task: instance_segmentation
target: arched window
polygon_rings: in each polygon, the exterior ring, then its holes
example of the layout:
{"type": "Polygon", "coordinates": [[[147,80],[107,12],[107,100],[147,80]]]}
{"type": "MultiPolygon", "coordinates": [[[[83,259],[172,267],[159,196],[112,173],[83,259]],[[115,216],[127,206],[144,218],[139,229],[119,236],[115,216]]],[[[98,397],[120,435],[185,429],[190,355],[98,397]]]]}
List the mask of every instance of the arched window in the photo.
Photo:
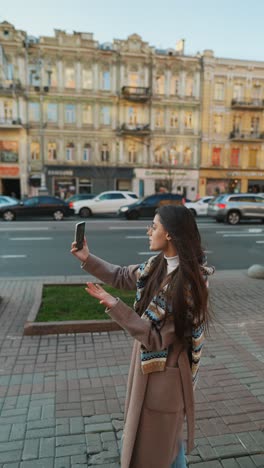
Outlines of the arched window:
{"type": "Polygon", "coordinates": [[[66,145],[66,161],[73,161],[75,157],[75,147],[74,143],[70,142],[66,145]]]}
{"type": "Polygon", "coordinates": [[[40,146],[39,142],[31,142],[30,150],[31,156],[31,160],[34,161],[39,161],[40,159],[40,146]]]}
{"type": "Polygon", "coordinates": [[[137,163],[137,149],[135,144],[130,144],[128,147],[128,162],[133,164],[137,163]]]}
{"type": "Polygon", "coordinates": [[[48,142],[48,159],[49,161],[53,161],[57,160],[57,146],[56,142],[48,142]]]}
{"type": "Polygon", "coordinates": [[[86,162],[91,162],[91,155],[92,149],[90,144],[89,143],[85,143],[87,144],[84,144],[83,149],[83,161],[86,162]]]}
{"type": "Polygon", "coordinates": [[[173,165],[177,166],[179,162],[177,148],[173,146],[172,146],[169,151],[169,162],[172,166],[173,165]]]}
{"type": "Polygon", "coordinates": [[[107,144],[102,144],[101,149],[101,161],[104,162],[109,162],[110,156],[109,145],[107,144]]]}
{"type": "Polygon", "coordinates": [[[160,146],[159,146],[155,148],[154,153],[154,163],[158,165],[162,165],[167,163],[166,150],[164,147],[160,146]]]}
{"type": "Polygon", "coordinates": [[[191,164],[192,156],[192,151],[190,147],[185,147],[183,153],[183,162],[185,166],[189,166],[191,164]]]}

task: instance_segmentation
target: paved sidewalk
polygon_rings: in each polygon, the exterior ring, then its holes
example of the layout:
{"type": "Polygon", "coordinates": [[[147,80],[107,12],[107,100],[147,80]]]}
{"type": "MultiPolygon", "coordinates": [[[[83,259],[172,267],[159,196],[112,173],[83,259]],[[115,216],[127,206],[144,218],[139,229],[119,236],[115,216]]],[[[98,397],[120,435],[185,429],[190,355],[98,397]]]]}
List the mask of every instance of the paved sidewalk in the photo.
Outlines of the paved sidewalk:
{"type": "MultiPolygon", "coordinates": [[[[115,468],[119,466],[119,444],[121,436],[126,383],[132,340],[125,332],[23,337],[23,325],[33,302],[36,284],[44,280],[50,282],[84,282],[88,276],[73,277],[0,280],[0,294],[3,298],[0,308],[0,468],[82,468],[86,467],[115,468]]],[[[199,385],[196,394],[196,448],[188,460],[190,468],[247,468],[264,467],[264,351],[263,347],[264,303],[264,281],[249,279],[243,271],[217,272],[211,280],[211,300],[216,319],[204,349],[199,385]]]]}

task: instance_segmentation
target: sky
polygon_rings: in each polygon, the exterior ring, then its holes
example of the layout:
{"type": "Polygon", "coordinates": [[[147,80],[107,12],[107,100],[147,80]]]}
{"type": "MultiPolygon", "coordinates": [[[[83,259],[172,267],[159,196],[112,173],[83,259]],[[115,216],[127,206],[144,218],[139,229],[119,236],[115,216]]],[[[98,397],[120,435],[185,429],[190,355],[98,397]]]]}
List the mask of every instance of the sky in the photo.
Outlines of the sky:
{"type": "Polygon", "coordinates": [[[178,39],[185,39],[185,53],[189,55],[201,53],[206,49],[213,49],[215,56],[240,59],[264,61],[264,0],[258,0],[183,0],[107,0],[47,0],[40,2],[36,0],[6,0],[0,11],[0,21],[7,21],[11,23],[18,29],[26,31],[28,35],[39,36],[54,36],[54,29],[62,29],[69,33],[74,31],[94,33],[94,39],[101,43],[110,42],[114,39],[125,39],[131,34],[136,33],[152,46],[163,49],[174,48],[178,39]]]}

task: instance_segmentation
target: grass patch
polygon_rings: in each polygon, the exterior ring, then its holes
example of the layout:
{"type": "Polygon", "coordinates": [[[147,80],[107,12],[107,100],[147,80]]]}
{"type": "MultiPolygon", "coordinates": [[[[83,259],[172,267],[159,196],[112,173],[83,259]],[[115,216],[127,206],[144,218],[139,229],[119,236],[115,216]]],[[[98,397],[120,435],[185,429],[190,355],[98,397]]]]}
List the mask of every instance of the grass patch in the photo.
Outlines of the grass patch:
{"type": "MultiPolygon", "coordinates": [[[[110,318],[104,311],[105,309],[98,301],[98,300],[90,296],[85,290],[84,285],[64,285],[60,286],[55,285],[51,286],[43,286],[42,303],[35,322],[63,321],[76,320],[105,320],[110,318]]],[[[117,296],[124,301],[127,305],[132,306],[135,298],[135,291],[122,291],[108,286],[104,286],[105,290],[109,292],[112,296],[117,296]]]]}

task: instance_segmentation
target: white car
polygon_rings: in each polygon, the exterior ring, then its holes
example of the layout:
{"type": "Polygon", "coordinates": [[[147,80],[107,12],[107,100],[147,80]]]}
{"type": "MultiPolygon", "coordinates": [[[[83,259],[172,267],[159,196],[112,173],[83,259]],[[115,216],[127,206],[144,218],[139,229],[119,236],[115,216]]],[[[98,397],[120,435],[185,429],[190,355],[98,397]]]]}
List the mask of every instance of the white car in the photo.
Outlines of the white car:
{"type": "Polygon", "coordinates": [[[69,204],[71,208],[73,208],[75,213],[84,218],[90,217],[94,214],[107,214],[116,213],[122,205],[128,205],[134,203],[138,197],[135,193],[128,191],[107,191],[100,194],[92,199],[84,200],[80,200],[69,204]]]}
{"type": "Polygon", "coordinates": [[[185,207],[186,207],[191,211],[194,216],[198,216],[207,215],[208,208],[208,204],[211,199],[216,198],[212,196],[206,196],[192,202],[187,202],[185,203],[185,207]]]}

